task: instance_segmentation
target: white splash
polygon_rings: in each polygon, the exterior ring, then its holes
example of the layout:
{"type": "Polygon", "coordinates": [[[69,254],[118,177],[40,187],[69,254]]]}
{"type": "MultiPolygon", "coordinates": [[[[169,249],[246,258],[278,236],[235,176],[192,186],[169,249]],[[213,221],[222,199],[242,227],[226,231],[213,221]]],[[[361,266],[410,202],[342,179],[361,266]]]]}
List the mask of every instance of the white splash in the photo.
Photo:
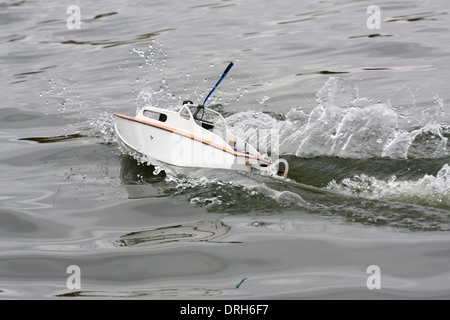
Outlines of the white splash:
{"type": "Polygon", "coordinates": [[[117,139],[114,128],[114,117],[111,113],[104,111],[94,115],[94,112],[91,112],[91,116],[90,118],[89,125],[95,130],[94,135],[98,136],[100,140],[100,143],[112,143],[117,141],[117,139]]]}
{"type": "Polygon", "coordinates": [[[265,185],[255,185],[251,186],[248,186],[243,189],[247,191],[252,195],[261,195],[265,197],[274,199],[278,203],[285,206],[300,206],[306,204],[306,201],[299,195],[295,193],[288,191],[278,191],[274,189],[270,188],[265,185]]]}
{"type": "Polygon", "coordinates": [[[136,115],[143,107],[148,106],[152,104],[152,91],[150,88],[146,87],[142,89],[141,89],[136,100],[136,115]]]}
{"type": "Polygon", "coordinates": [[[450,166],[446,163],[435,176],[426,174],[420,179],[416,181],[398,181],[394,175],[387,181],[380,180],[363,174],[354,176],[353,178],[347,178],[339,183],[332,181],[327,185],[327,189],[337,192],[349,195],[372,199],[377,199],[410,203],[437,207],[450,208],[450,166]]]}
{"type": "MultiPolygon", "coordinates": [[[[405,124],[410,118],[406,119],[402,116],[388,103],[373,102],[366,98],[359,97],[358,88],[353,84],[340,78],[331,77],[317,93],[317,100],[318,104],[309,114],[305,114],[301,108],[293,108],[286,115],[285,120],[278,120],[267,114],[255,111],[240,112],[227,118],[227,122],[234,133],[245,139],[254,140],[256,131],[261,129],[270,130],[275,130],[279,132],[279,153],[295,155],[300,157],[335,156],[346,158],[367,158],[374,157],[407,158],[409,154],[415,157],[428,158],[442,157],[447,155],[447,138],[443,135],[444,125],[437,122],[441,117],[433,116],[429,121],[418,128],[408,128],[405,124]],[[410,151],[417,148],[418,143],[424,148],[423,152],[410,151]],[[428,139],[420,139],[425,135],[428,139]],[[432,144],[428,143],[431,138],[432,144]]],[[[441,114],[443,109],[442,100],[435,97],[433,105],[428,108],[428,113],[441,114]]]]}

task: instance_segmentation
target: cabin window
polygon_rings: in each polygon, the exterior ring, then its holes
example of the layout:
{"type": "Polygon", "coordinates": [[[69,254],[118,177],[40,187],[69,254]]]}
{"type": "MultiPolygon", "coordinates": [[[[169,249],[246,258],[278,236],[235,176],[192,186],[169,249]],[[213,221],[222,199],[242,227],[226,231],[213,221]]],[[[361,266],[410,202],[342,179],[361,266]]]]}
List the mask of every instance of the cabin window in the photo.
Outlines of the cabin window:
{"type": "Polygon", "coordinates": [[[143,113],[144,116],[149,118],[163,122],[165,122],[167,119],[167,115],[162,113],[157,112],[149,110],[145,110],[143,113]]]}

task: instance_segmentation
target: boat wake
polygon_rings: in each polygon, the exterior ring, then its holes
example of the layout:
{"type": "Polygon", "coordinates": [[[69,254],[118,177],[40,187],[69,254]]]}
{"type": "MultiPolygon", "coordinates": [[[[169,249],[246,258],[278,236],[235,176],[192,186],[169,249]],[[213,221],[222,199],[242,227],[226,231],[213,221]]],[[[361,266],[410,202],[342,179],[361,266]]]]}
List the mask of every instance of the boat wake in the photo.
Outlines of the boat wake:
{"type": "Polygon", "coordinates": [[[435,176],[426,174],[421,178],[415,181],[411,180],[399,181],[394,175],[387,181],[368,176],[364,174],[355,175],[354,177],[344,179],[339,183],[333,180],[328,184],[326,188],[339,193],[371,199],[380,199],[382,200],[417,204],[427,206],[450,209],[450,166],[446,163],[435,176]]]}
{"type": "Polygon", "coordinates": [[[133,154],[134,158],[127,155],[122,158],[121,173],[121,181],[127,190],[129,197],[133,199],[150,197],[183,196],[194,206],[202,207],[208,210],[234,214],[245,213],[266,213],[273,212],[273,209],[294,208],[299,208],[305,205],[305,200],[297,193],[287,190],[279,190],[266,184],[273,178],[258,176],[248,173],[226,170],[195,168],[181,168],[158,162],[153,159],[144,158],[138,154],[133,154]]]}

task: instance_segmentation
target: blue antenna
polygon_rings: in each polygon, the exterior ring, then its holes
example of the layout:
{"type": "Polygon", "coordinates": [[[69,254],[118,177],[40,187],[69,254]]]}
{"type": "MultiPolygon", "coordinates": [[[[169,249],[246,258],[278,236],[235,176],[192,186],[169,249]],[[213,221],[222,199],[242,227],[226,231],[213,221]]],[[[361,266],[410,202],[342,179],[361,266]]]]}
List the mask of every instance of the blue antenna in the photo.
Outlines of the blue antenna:
{"type": "Polygon", "coordinates": [[[204,106],[206,102],[212,94],[214,91],[225,77],[231,68],[232,68],[234,64],[235,63],[231,62],[230,63],[223,73],[220,79],[219,80],[207,96],[204,101],[201,107],[205,107],[204,106]]]}

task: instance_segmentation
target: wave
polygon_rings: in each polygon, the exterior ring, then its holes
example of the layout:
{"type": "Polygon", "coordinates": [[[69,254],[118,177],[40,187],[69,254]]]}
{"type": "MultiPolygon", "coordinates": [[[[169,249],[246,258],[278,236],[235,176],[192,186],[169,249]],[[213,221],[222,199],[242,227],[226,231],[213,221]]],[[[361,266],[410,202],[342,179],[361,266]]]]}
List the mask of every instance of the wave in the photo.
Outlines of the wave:
{"type": "Polygon", "coordinates": [[[421,158],[436,158],[448,156],[448,126],[436,121],[442,117],[435,116],[443,112],[443,101],[436,97],[426,113],[432,115],[427,118],[421,112],[413,122],[410,116],[404,115],[389,103],[374,102],[367,98],[359,98],[359,90],[353,83],[337,77],[330,77],[323,87],[316,93],[318,105],[307,115],[302,108],[293,108],[280,120],[266,113],[255,111],[241,112],[227,117],[227,122],[233,131],[245,139],[256,140],[257,131],[262,129],[276,131],[279,137],[277,151],[283,155],[294,155],[301,157],[334,156],[346,158],[364,159],[374,157],[386,157],[394,159],[421,158]],[[417,127],[408,127],[408,123],[414,123],[417,127]]]}
{"type": "Polygon", "coordinates": [[[382,180],[362,174],[349,178],[344,179],[339,183],[333,180],[327,185],[326,189],[343,194],[371,199],[376,199],[406,203],[410,203],[427,206],[450,209],[450,166],[446,163],[435,176],[426,174],[420,179],[414,181],[412,180],[399,181],[395,175],[386,181],[382,180]]]}
{"type": "Polygon", "coordinates": [[[400,181],[393,177],[387,181],[361,174],[354,177],[345,179],[339,183],[332,181],[325,187],[315,187],[290,180],[280,181],[264,177],[220,170],[190,169],[183,174],[174,172],[171,167],[149,165],[126,155],[122,159],[121,180],[131,199],[150,197],[169,197],[186,201],[191,205],[212,212],[231,215],[247,215],[254,216],[280,214],[309,214],[324,217],[332,217],[337,222],[354,223],[414,231],[450,231],[450,217],[447,212],[450,207],[449,185],[450,181],[450,165],[445,165],[436,176],[426,175],[417,181],[400,181]]]}

